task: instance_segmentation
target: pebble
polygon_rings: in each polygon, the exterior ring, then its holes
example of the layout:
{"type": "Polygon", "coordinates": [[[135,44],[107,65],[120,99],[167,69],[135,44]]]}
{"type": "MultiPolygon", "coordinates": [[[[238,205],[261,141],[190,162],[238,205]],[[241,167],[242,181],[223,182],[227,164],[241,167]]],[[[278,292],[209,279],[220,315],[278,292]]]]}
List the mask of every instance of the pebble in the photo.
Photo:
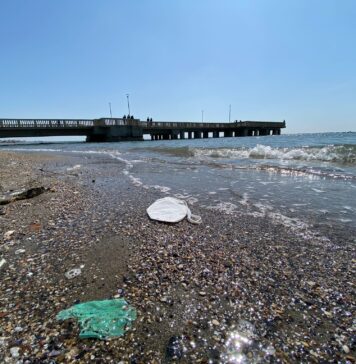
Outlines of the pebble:
{"type": "Polygon", "coordinates": [[[0,262],[0,268],[1,268],[6,264],[6,260],[5,259],[1,259],[0,262]]]}
{"type": "Polygon", "coordinates": [[[5,240],[9,240],[15,232],[15,230],[10,230],[4,233],[4,238],[5,240]]]}
{"type": "Polygon", "coordinates": [[[75,268],[70,270],[65,273],[65,277],[68,279],[72,279],[80,275],[81,273],[81,269],[79,268],[75,268]]]}
{"type": "Polygon", "coordinates": [[[179,359],[181,358],[183,354],[183,350],[181,342],[181,339],[177,336],[172,336],[169,340],[166,349],[166,357],[170,359],[179,359]]]}
{"type": "Polygon", "coordinates": [[[348,354],[350,351],[349,347],[347,345],[343,345],[342,348],[345,353],[348,354]]]}
{"type": "Polygon", "coordinates": [[[276,351],[274,347],[271,345],[269,345],[266,349],[265,351],[267,355],[271,355],[271,356],[275,355],[276,351]]]}
{"type": "Polygon", "coordinates": [[[10,352],[12,357],[14,358],[18,358],[20,354],[19,353],[20,348],[18,347],[12,347],[11,349],[10,347],[10,352]]]}
{"type": "Polygon", "coordinates": [[[214,326],[219,326],[220,325],[219,320],[218,322],[215,318],[214,320],[213,318],[212,323],[214,326]]]}
{"type": "Polygon", "coordinates": [[[54,357],[59,356],[62,352],[58,350],[53,350],[49,353],[49,357],[54,357]]]}
{"type": "Polygon", "coordinates": [[[313,287],[317,284],[313,281],[307,281],[307,284],[311,287],[313,287]]]}
{"type": "Polygon", "coordinates": [[[24,249],[17,249],[15,252],[16,255],[22,254],[26,252],[26,250],[24,249]]]}

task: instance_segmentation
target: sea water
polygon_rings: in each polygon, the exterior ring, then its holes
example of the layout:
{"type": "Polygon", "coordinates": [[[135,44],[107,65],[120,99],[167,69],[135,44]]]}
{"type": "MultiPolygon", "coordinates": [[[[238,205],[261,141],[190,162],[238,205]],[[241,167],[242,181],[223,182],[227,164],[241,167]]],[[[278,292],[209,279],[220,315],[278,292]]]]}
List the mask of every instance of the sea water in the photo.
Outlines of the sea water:
{"type": "Polygon", "coordinates": [[[61,143],[41,145],[35,143],[12,146],[5,149],[40,150],[54,152],[104,154],[123,164],[122,174],[134,185],[144,191],[150,189],[158,190],[164,196],[174,196],[186,200],[190,205],[194,205],[223,214],[260,216],[270,219],[271,223],[284,225],[307,238],[333,235],[339,239],[356,237],[356,133],[329,133],[231,138],[217,138],[181,140],[108,143],[61,143]]]}

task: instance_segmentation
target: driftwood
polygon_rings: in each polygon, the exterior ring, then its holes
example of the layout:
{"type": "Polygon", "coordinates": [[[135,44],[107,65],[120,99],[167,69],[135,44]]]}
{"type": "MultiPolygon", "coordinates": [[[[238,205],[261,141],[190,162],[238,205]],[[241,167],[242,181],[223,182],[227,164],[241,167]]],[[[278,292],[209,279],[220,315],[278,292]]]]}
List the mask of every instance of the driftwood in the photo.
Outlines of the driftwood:
{"type": "Polygon", "coordinates": [[[4,194],[0,195],[0,205],[5,205],[18,200],[29,199],[37,196],[45,192],[46,188],[42,186],[38,187],[35,187],[27,189],[23,189],[15,191],[8,192],[4,194]]]}

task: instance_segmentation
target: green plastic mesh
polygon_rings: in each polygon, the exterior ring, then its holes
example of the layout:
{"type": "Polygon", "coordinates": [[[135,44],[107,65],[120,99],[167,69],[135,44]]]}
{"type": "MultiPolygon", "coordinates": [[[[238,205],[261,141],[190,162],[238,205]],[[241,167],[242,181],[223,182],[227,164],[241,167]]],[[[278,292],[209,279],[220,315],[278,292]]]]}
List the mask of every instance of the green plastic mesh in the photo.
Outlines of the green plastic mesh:
{"type": "Polygon", "coordinates": [[[92,301],[75,305],[68,309],[62,311],[58,313],[57,318],[59,320],[65,320],[71,318],[77,318],[81,329],[79,337],[82,338],[97,338],[102,339],[121,336],[125,333],[125,329],[130,327],[132,322],[136,319],[136,311],[133,307],[129,306],[124,299],[111,299],[113,300],[92,301]]]}

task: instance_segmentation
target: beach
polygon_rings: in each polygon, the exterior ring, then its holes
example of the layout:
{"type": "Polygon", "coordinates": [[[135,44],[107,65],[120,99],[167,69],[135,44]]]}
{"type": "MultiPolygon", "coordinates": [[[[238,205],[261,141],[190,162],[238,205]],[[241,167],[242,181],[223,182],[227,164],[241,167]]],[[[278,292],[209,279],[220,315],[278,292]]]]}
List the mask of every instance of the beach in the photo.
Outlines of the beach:
{"type": "Polygon", "coordinates": [[[44,186],[45,192],[35,197],[4,204],[0,220],[0,258],[7,262],[1,267],[0,296],[0,361],[7,363],[164,363],[169,362],[196,363],[317,362],[354,362],[355,345],[353,273],[354,259],[354,236],[340,240],[316,235],[302,236],[287,225],[274,222],[266,216],[221,213],[214,209],[205,208],[191,200],[191,212],[202,217],[202,224],[194,225],[185,220],[177,224],[167,224],[151,221],[146,214],[147,207],[166,193],[162,188],[146,188],[128,172],[125,161],[102,154],[0,151],[0,193],[25,187],[44,186]],[[80,302],[122,297],[137,310],[137,319],[123,337],[108,340],[78,339],[79,325],[73,320],[62,322],[55,320],[58,312],[80,302]],[[74,268],[81,268],[81,274],[70,280],[64,274],[74,268]]]}

